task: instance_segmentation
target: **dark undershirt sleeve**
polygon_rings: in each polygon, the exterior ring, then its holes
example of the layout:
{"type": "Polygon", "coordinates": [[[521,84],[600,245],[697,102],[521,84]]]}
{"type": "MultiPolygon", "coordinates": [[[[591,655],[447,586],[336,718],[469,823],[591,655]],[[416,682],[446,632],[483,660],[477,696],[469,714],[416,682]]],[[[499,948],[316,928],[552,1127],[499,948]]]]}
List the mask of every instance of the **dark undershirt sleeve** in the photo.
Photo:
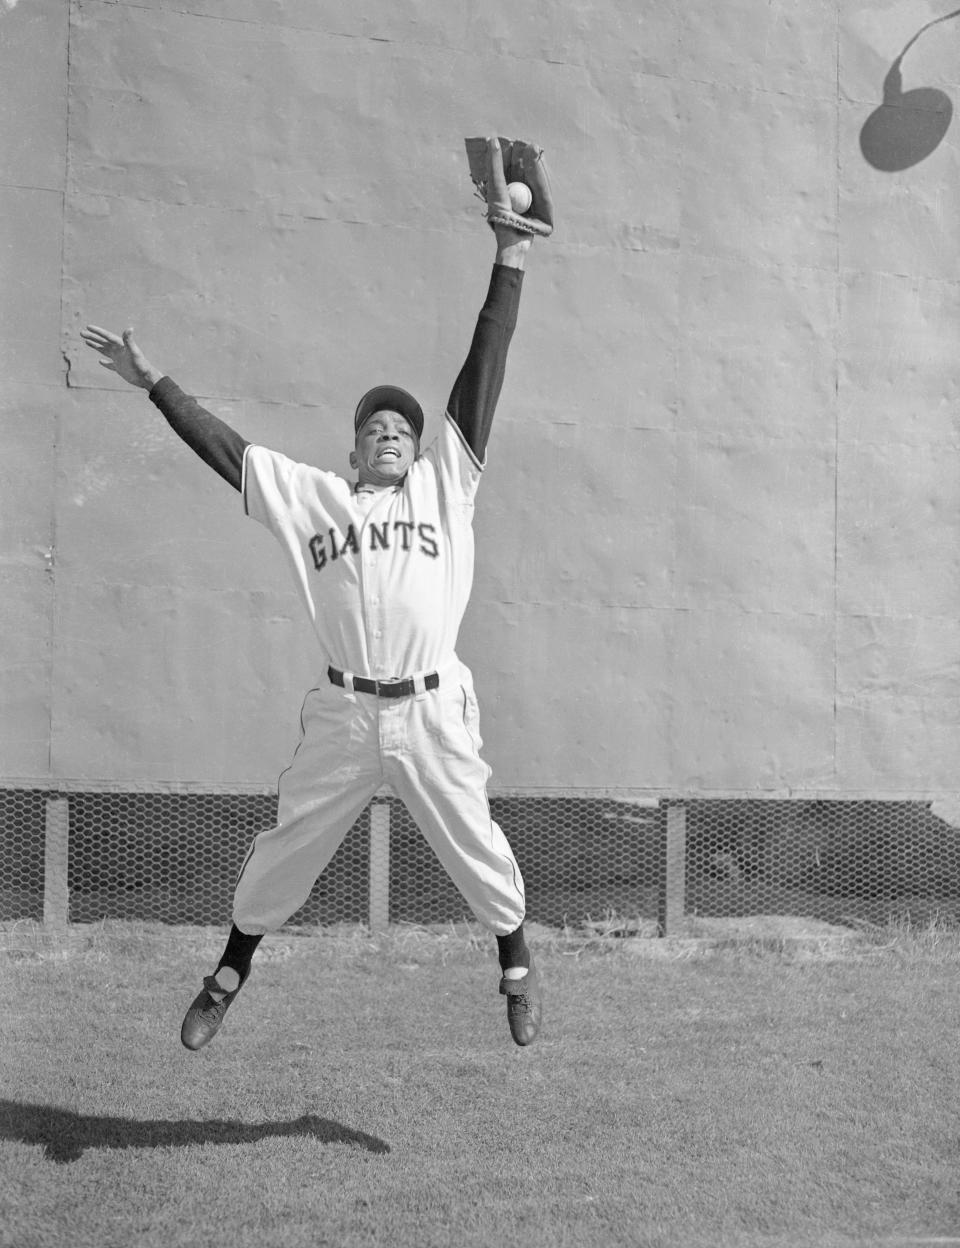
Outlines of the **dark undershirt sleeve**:
{"type": "Polygon", "coordinates": [[[149,391],[149,398],[159,409],[178,436],[235,489],[241,491],[243,458],[248,442],[223,421],[205,409],[192,397],[183,392],[170,377],[165,376],[149,391]]]}
{"type": "Polygon", "coordinates": [[[480,312],[468,355],[452,390],[447,409],[448,415],[458,427],[479,463],[483,462],[496,408],[504,377],[508,350],[516,324],[524,271],[501,265],[494,265],[486,300],[480,312]]]}

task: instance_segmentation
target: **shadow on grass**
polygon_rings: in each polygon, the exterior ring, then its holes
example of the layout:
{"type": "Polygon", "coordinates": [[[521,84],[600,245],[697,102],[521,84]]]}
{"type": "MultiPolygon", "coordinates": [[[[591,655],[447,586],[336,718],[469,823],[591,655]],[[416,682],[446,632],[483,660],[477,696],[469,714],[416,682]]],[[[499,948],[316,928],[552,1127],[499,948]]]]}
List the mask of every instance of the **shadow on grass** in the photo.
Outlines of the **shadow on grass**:
{"type": "Polygon", "coordinates": [[[141,1120],[80,1114],[55,1107],[0,1100],[0,1138],[44,1146],[45,1156],[58,1163],[77,1161],[86,1148],[142,1148],[175,1147],[198,1144],[234,1145],[255,1143],[266,1138],[285,1137],[308,1137],[322,1144],[344,1143],[375,1153],[386,1153],[391,1150],[385,1141],[328,1119],[308,1115],[289,1121],[250,1123],[216,1120],[141,1120]]]}

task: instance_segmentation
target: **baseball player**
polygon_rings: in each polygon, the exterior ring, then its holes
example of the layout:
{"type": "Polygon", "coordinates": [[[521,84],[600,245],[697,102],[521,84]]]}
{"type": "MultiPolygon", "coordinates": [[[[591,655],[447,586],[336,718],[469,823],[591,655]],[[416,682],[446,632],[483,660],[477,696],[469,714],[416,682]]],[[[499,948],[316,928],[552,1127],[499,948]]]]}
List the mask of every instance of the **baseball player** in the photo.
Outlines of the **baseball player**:
{"type": "Polygon", "coordinates": [[[542,152],[531,145],[492,138],[486,141],[487,177],[480,184],[496,240],[496,260],[466,361],[453,387],[438,437],[422,449],[423,411],[413,396],[395,385],[379,385],[363,395],[353,413],[352,481],[248,442],[149,363],[132,336],[88,326],[81,336],[102,357],[99,363],[148,393],[177,434],[242,496],[245,512],[276,536],[319,640],[324,666],[302,705],[300,742],[279,781],[277,825],[255,836],[234,889],[233,924],[223,954],[184,1017],[180,1039],[193,1051],[209,1043],[249,975],[253,955],[264,934],[282,926],[300,906],[359,814],[385,782],[401,798],[477,918],[496,938],[510,1032],[517,1045],[529,1045],[541,1028],[541,988],[524,932],[524,885],[508,841],[490,815],[472,677],[454,651],[473,577],[473,508],[518,309],[526,257],[534,235],[552,229],[552,204],[542,152]],[[533,231],[511,211],[504,161],[522,175],[534,191],[533,231]]]}

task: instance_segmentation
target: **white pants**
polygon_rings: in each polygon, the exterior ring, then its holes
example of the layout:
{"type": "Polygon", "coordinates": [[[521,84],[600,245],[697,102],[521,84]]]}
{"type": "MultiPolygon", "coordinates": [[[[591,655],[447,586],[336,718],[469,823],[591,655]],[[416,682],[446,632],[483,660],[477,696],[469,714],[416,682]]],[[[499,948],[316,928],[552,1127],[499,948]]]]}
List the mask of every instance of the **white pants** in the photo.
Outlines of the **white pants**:
{"type": "Polygon", "coordinates": [[[255,935],[280,928],[305,901],[315,882],[372,796],[385,784],[400,798],[480,923],[497,935],[517,929],[524,917],[524,886],[519,868],[503,832],[491,817],[485,787],[491,771],[480,756],[479,716],[470,671],[456,659],[440,671],[440,686],[417,696],[389,699],[333,686],[326,677],[306,697],[302,713],[302,735],[291,764],[279,781],[278,825],[257,835],[242,867],[235,892],[233,921],[242,932],[255,935]]]}

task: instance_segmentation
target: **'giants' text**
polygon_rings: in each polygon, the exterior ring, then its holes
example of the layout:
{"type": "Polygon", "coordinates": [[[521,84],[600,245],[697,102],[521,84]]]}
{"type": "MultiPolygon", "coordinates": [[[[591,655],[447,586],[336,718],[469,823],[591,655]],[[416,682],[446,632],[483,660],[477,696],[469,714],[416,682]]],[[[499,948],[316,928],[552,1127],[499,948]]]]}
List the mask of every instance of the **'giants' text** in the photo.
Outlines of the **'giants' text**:
{"type": "MultiPolygon", "coordinates": [[[[397,549],[407,552],[418,552],[431,558],[438,558],[439,551],[434,524],[428,523],[418,523],[410,521],[393,521],[380,524],[368,523],[365,530],[370,551],[397,549]]],[[[310,539],[309,547],[316,570],[321,570],[328,564],[346,555],[359,553],[360,543],[354,525],[350,523],[344,536],[332,528],[323,534],[316,534],[310,539]]]]}

